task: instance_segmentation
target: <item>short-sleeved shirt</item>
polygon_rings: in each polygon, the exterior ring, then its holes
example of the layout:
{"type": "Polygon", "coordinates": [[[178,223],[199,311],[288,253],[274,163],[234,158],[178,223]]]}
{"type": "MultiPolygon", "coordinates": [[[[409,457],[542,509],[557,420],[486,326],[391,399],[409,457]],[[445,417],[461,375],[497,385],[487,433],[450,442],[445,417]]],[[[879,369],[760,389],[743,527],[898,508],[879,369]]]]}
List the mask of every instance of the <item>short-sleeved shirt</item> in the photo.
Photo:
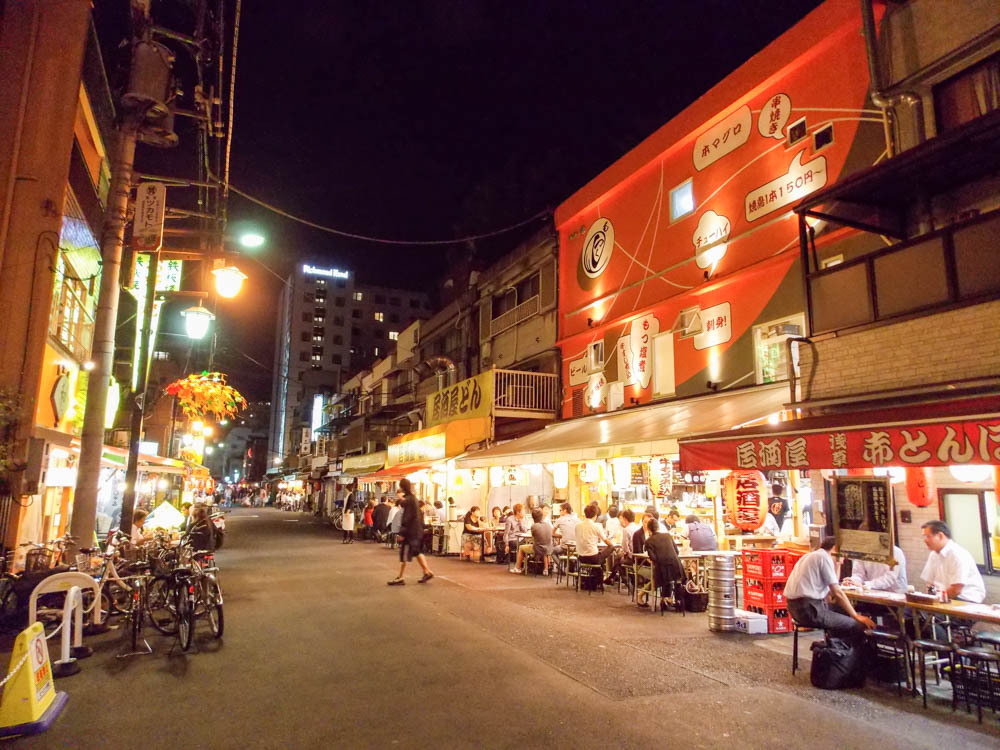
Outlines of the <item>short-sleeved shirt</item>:
{"type": "Polygon", "coordinates": [[[622,530],[622,526],[617,516],[615,517],[609,517],[605,525],[608,537],[617,544],[621,544],[622,530]]]}
{"type": "Polygon", "coordinates": [[[923,580],[939,589],[943,590],[956,583],[964,584],[959,596],[961,600],[977,603],[983,602],[985,598],[985,586],[981,575],[971,554],[950,538],[940,552],[931,552],[921,574],[923,580]]]}
{"type": "Polygon", "coordinates": [[[579,557],[598,555],[598,543],[601,538],[601,529],[595,522],[589,519],[584,519],[578,523],[575,530],[576,550],[579,557]]]}
{"type": "Polygon", "coordinates": [[[860,560],[853,560],[852,565],[852,577],[859,580],[870,588],[876,590],[890,591],[896,593],[906,593],[908,584],[907,579],[905,556],[899,546],[893,546],[893,554],[896,564],[892,569],[884,563],[860,560]]]}
{"type": "Polygon", "coordinates": [[[802,598],[818,600],[824,599],[829,595],[830,586],[838,583],[836,569],[832,556],[825,550],[819,549],[807,554],[799,560],[790,574],[784,590],[787,600],[802,598]]]}
{"type": "Polygon", "coordinates": [[[474,522],[471,517],[473,512],[471,510],[464,515],[464,521],[463,532],[467,534],[483,534],[483,530],[471,530],[466,527],[469,525],[478,525],[482,523],[482,518],[474,522]]]}
{"type": "Polygon", "coordinates": [[[561,538],[563,542],[571,541],[575,541],[575,531],[576,527],[579,522],[579,518],[573,513],[561,515],[552,522],[553,530],[561,533],[561,538]]]}
{"type": "Polygon", "coordinates": [[[622,533],[622,550],[624,555],[629,556],[633,554],[633,548],[632,544],[633,536],[640,526],[637,522],[633,521],[623,528],[622,533]]]}
{"type": "Polygon", "coordinates": [[[711,551],[717,549],[717,540],[713,529],[707,524],[699,521],[687,524],[687,533],[692,551],[711,551]]]}
{"type": "Polygon", "coordinates": [[[548,523],[542,522],[538,522],[531,525],[531,532],[534,544],[535,552],[544,555],[550,555],[553,549],[552,528],[548,523]]]}

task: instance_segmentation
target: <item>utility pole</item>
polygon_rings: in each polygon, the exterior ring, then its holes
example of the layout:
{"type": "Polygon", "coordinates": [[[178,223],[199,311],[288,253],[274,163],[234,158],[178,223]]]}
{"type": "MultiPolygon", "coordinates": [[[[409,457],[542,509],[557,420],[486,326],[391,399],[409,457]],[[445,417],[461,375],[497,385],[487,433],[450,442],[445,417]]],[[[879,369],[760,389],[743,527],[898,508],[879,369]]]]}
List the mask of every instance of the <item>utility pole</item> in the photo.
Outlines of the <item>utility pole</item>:
{"type": "Polygon", "coordinates": [[[132,176],[137,134],[144,115],[141,111],[129,111],[120,127],[102,236],[102,265],[100,294],[95,318],[92,357],[94,367],[89,376],[77,479],[71,523],[71,532],[80,546],[90,546],[94,535],[109,381],[111,377],[120,286],[120,273],[127,213],[132,186],[132,176]]]}

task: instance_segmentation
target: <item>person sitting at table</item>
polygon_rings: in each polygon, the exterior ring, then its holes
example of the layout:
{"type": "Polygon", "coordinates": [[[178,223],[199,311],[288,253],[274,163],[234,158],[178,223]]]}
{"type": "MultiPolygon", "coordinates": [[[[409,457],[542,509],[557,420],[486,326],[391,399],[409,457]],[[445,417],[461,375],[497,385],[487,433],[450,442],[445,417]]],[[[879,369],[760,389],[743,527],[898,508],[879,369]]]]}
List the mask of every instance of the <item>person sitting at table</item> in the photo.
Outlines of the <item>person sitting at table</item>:
{"type": "Polygon", "coordinates": [[[133,514],[133,520],[130,537],[133,544],[138,545],[144,543],[146,540],[143,527],[149,512],[143,509],[136,509],[133,514]]]}
{"type": "Polygon", "coordinates": [[[543,505],[540,509],[543,515],[542,522],[547,523],[551,529],[553,525],[551,518],[552,509],[550,505],[543,505]]]}
{"type": "MultiPolygon", "coordinates": [[[[680,514],[677,508],[673,507],[668,511],[665,524],[661,522],[659,525],[660,531],[672,531],[678,528],[680,518],[680,514]]],[[[654,510],[653,516],[658,518],[658,514],[654,510]]]]}
{"type": "Polygon", "coordinates": [[[622,526],[619,519],[619,511],[617,506],[611,505],[607,512],[607,520],[605,524],[605,529],[608,535],[614,542],[616,546],[620,546],[622,538],[622,526]]]}
{"type": "Polygon", "coordinates": [[[661,599],[660,606],[662,610],[666,609],[665,597],[676,597],[674,583],[678,581],[684,582],[685,574],[674,542],[670,533],[660,531],[656,520],[652,518],[646,520],[646,536],[644,542],[645,550],[649,557],[653,573],[653,586],[660,591],[661,599]]]}
{"type": "Polygon", "coordinates": [[[805,555],[794,566],[784,589],[788,611],[795,623],[801,626],[822,629],[856,644],[863,641],[866,629],[875,629],[875,623],[868,617],[858,613],[838,583],[837,572],[833,557],[836,553],[836,538],[831,536],[822,540],[820,548],[805,555]],[[833,610],[826,601],[832,596],[841,607],[844,613],[833,610]]]}
{"type": "Polygon", "coordinates": [[[446,511],[443,503],[439,500],[435,500],[434,505],[436,518],[436,522],[443,524],[446,522],[446,511]]]}
{"type": "MultiPolygon", "coordinates": [[[[519,543],[518,534],[523,534],[528,532],[529,528],[524,518],[524,506],[519,503],[514,505],[513,512],[507,518],[504,525],[503,538],[504,550],[508,556],[516,557],[519,543]]],[[[501,558],[498,552],[498,563],[501,558]]]]}
{"type": "Polygon", "coordinates": [[[585,519],[578,523],[575,530],[575,538],[579,563],[602,565],[614,552],[614,543],[606,534],[604,529],[595,521],[598,515],[598,509],[592,503],[584,509],[585,519]],[[606,544],[604,548],[599,547],[600,542],[606,544]]]}
{"type": "MultiPolygon", "coordinates": [[[[543,512],[537,508],[532,511],[533,523],[531,527],[532,543],[523,544],[518,547],[515,567],[509,572],[519,574],[523,572],[524,561],[529,556],[543,560],[543,575],[549,575],[549,570],[553,548],[552,539],[552,527],[543,521],[543,512]]],[[[521,508],[518,504],[514,509],[521,508]]]]}
{"type": "Polygon", "coordinates": [[[878,591],[886,591],[896,593],[905,594],[907,590],[907,580],[905,556],[899,546],[893,546],[893,555],[896,564],[891,568],[885,563],[861,560],[852,560],[852,568],[851,575],[844,579],[843,583],[878,591]]]}
{"type": "Polygon", "coordinates": [[[621,528],[620,539],[620,546],[612,559],[611,571],[605,580],[605,585],[610,585],[616,581],[621,574],[622,566],[631,567],[634,563],[632,543],[633,536],[640,526],[635,521],[635,513],[627,507],[619,513],[618,517],[621,528]]]}
{"type": "Polygon", "coordinates": [[[692,551],[713,551],[718,549],[716,536],[714,530],[707,524],[701,521],[697,516],[692,514],[686,517],[685,522],[688,540],[692,551]]]}
{"type": "Polygon", "coordinates": [[[944,521],[932,520],[923,524],[921,528],[925,544],[931,551],[920,577],[936,591],[947,591],[949,598],[974,603],[980,603],[984,601],[986,593],[984,583],[975,561],[970,553],[952,540],[950,528],[944,521]]]}
{"type": "Polygon", "coordinates": [[[484,553],[483,535],[486,530],[482,523],[478,506],[473,506],[464,516],[464,522],[462,540],[463,548],[462,557],[474,561],[480,561],[484,553]]]}

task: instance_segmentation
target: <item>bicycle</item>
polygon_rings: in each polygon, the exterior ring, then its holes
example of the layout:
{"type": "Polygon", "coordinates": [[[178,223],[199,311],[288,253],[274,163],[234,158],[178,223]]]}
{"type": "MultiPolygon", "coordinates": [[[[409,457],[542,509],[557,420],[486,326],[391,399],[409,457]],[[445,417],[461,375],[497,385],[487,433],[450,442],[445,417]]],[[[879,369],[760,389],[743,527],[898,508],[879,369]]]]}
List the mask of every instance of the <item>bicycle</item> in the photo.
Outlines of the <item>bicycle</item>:
{"type": "Polygon", "coordinates": [[[128,583],[130,591],[130,605],[125,614],[125,622],[126,626],[123,630],[123,638],[130,641],[131,651],[125,653],[117,654],[118,658],[123,658],[131,655],[152,653],[152,649],[142,636],[145,616],[148,606],[148,595],[147,584],[150,577],[148,573],[149,563],[139,562],[134,565],[136,573],[128,577],[128,583]],[[139,650],[140,641],[145,648],[144,652],[139,650]]]}

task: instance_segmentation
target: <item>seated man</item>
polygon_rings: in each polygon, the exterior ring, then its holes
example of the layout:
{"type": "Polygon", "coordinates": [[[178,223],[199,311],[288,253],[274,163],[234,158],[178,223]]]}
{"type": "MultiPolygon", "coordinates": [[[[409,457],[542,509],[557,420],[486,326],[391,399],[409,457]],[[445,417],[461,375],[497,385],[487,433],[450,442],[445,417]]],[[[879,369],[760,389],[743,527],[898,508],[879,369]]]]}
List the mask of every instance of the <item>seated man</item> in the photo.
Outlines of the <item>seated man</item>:
{"type": "Polygon", "coordinates": [[[907,590],[907,580],[905,556],[899,546],[893,546],[893,553],[895,564],[891,569],[887,564],[872,561],[852,560],[852,572],[850,577],[844,579],[844,583],[879,591],[885,591],[905,594],[907,590]]]}
{"type": "Polygon", "coordinates": [[[632,542],[634,533],[639,529],[639,524],[635,522],[635,513],[627,507],[619,515],[621,530],[621,544],[620,553],[616,554],[613,560],[611,571],[605,580],[605,585],[610,585],[621,575],[622,567],[631,567],[634,563],[632,542]]]}
{"type": "Polygon", "coordinates": [[[711,526],[703,522],[695,515],[688,515],[685,521],[687,536],[692,551],[712,551],[717,550],[717,541],[715,533],[711,526]]]}
{"type": "Polygon", "coordinates": [[[622,525],[619,518],[619,511],[617,506],[612,505],[607,512],[607,520],[605,524],[605,528],[609,537],[614,541],[615,545],[620,546],[622,543],[622,525]]]}
{"type": "Polygon", "coordinates": [[[974,559],[970,553],[952,540],[950,528],[944,521],[933,520],[925,523],[921,526],[925,544],[931,551],[920,577],[931,586],[934,591],[946,591],[950,598],[975,603],[983,602],[986,594],[984,582],[974,559]]]}
{"type": "MultiPolygon", "coordinates": [[[[517,554],[516,567],[509,572],[522,574],[525,559],[529,556],[543,559],[543,575],[548,575],[553,547],[552,542],[552,527],[545,523],[542,511],[537,508],[532,511],[533,524],[531,528],[533,543],[520,545],[517,554]]],[[[515,509],[522,507],[518,505],[515,509]]]]}
{"type": "Polygon", "coordinates": [[[603,528],[595,522],[599,510],[592,504],[584,509],[585,519],[577,524],[575,532],[578,559],[579,563],[601,565],[613,554],[615,549],[613,541],[606,534],[603,528]],[[606,546],[602,550],[598,544],[603,541],[606,546]]]}
{"type": "MultiPolygon", "coordinates": [[[[498,562],[502,559],[506,562],[507,556],[513,556],[517,554],[519,541],[518,534],[523,534],[528,532],[528,526],[524,519],[524,506],[519,503],[514,505],[512,513],[506,517],[504,524],[503,541],[505,555],[501,556],[498,552],[498,562]]],[[[534,516],[534,510],[531,515],[534,516]]]]}
{"type": "Polygon", "coordinates": [[[837,571],[832,555],[836,554],[836,540],[831,535],[822,541],[820,548],[803,556],[794,567],[785,586],[785,594],[789,613],[796,624],[807,627],[820,628],[855,643],[862,642],[866,629],[875,629],[875,623],[868,617],[857,613],[852,604],[837,582],[837,571]],[[827,601],[831,594],[846,614],[832,610],[827,601]]]}
{"type": "Polygon", "coordinates": [[[575,541],[575,530],[579,520],[577,514],[573,511],[571,505],[567,502],[563,502],[560,507],[560,515],[552,522],[553,530],[553,537],[558,543],[554,548],[553,554],[558,555],[562,555],[565,550],[565,543],[569,541],[575,541]]]}

